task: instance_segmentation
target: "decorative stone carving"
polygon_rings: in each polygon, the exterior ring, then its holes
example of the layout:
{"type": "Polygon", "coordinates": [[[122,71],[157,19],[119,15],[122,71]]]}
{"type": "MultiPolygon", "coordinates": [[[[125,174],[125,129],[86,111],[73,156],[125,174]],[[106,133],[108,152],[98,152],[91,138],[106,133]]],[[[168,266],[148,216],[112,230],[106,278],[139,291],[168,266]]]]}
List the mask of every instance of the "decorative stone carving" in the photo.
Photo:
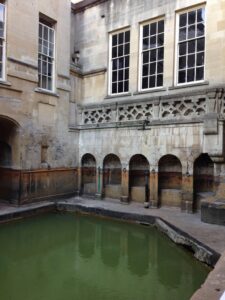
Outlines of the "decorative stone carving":
{"type": "Polygon", "coordinates": [[[204,98],[194,98],[190,99],[180,100],[180,99],[172,101],[161,101],[160,104],[160,119],[164,120],[165,119],[171,120],[176,119],[183,119],[199,117],[203,116],[206,112],[206,99],[204,98]]]}
{"type": "Polygon", "coordinates": [[[118,121],[136,121],[149,119],[149,120],[153,118],[153,104],[151,103],[147,104],[142,104],[119,106],[118,109],[118,121]]]}
{"type": "Polygon", "coordinates": [[[110,108],[106,108],[102,107],[101,109],[94,109],[88,110],[90,109],[85,109],[83,112],[83,124],[99,124],[112,122],[112,109],[110,108]]]}

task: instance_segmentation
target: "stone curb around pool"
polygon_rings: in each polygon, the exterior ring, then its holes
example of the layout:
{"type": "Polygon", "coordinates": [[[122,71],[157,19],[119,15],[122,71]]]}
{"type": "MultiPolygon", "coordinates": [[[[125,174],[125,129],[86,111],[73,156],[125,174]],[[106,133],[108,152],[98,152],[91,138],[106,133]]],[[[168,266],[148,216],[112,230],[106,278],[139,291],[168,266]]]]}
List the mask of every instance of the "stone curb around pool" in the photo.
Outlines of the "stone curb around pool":
{"type": "Polygon", "coordinates": [[[73,203],[58,202],[56,205],[57,210],[61,212],[74,212],[92,214],[100,216],[107,217],[124,221],[130,221],[137,222],[144,225],[149,225],[157,227],[160,231],[167,235],[172,241],[187,248],[193,252],[195,257],[200,261],[214,268],[221,255],[215,251],[197,240],[185,232],[181,230],[175,226],[164,220],[160,217],[156,216],[146,215],[135,213],[123,212],[107,209],[100,207],[96,207],[73,203]]]}

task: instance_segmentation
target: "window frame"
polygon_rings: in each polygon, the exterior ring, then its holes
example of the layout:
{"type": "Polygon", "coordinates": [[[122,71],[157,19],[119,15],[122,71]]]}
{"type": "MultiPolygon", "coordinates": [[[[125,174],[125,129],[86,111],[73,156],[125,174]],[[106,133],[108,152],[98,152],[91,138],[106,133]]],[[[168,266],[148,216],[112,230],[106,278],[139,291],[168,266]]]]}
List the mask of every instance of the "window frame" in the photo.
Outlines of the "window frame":
{"type": "MultiPolygon", "coordinates": [[[[207,54],[206,47],[207,26],[206,15],[206,6],[207,5],[203,4],[202,5],[198,5],[184,9],[183,9],[176,11],[175,26],[175,33],[176,31],[175,38],[175,66],[174,71],[175,69],[174,80],[174,86],[179,86],[179,87],[191,85],[196,85],[204,83],[206,80],[206,52],[207,54]],[[179,27],[180,18],[179,20],[180,15],[187,13],[187,14],[190,12],[199,10],[200,9],[204,9],[205,13],[204,28],[204,36],[202,37],[197,38],[193,39],[196,40],[204,37],[204,66],[203,64],[204,71],[204,75],[202,80],[197,80],[188,82],[180,83],[178,82],[179,76],[179,33],[180,25],[179,27]]],[[[196,52],[195,50],[195,54],[196,56],[196,52]]],[[[196,70],[196,66],[195,64],[195,68],[196,70]]]]}
{"type": "MultiPolygon", "coordinates": [[[[53,53],[52,57],[43,53],[39,52],[39,48],[40,44],[39,45],[40,33],[38,28],[38,89],[45,92],[51,93],[55,93],[56,89],[56,33],[55,24],[45,21],[45,19],[39,18],[38,27],[39,29],[40,25],[41,25],[53,30],[53,47],[54,45],[53,53]],[[52,81],[52,87],[51,89],[43,88],[40,84],[39,75],[40,73],[42,77],[43,75],[39,69],[39,55],[45,58],[51,58],[52,60],[52,77],[51,75],[52,81]]],[[[46,76],[47,78],[49,77],[47,76],[46,76]]]]}
{"type": "Polygon", "coordinates": [[[2,51],[2,76],[0,76],[0,82],[4,82],[6,79],[6,36],[6,30],[7,14],[7,6],[5,1],[0,1],[0,5],[4,6],[4,31],[3,38],[1,38],[3,42],[2,51]]]}
{"type": "MultiPolygon", "coordinates": [[[[139,64],[138,71],[138,91],[141,92],[147,92],[156,91],[161,89],[165,86],[164,83],[165,76],[164,78],[165,70],[165,36],[166,38],[165,32],[166,22],[165,15],[161,15],[161,16],[142,22],[139,25],[139,55],[138,59],[139,61],[138,66],[139,64]],[[146,25],[152,25],[150,24],[161,22],[159,21],[164,21],[164,32],[163,30],[164,37],[163,50],[164,48],[163,67],[163,83],[162,85],[157,87],[157,86],[151,88],[151,87],[144,89],[142,87],[143,66],[143,27],[146,25]]],[[[159,49],[157,48],[159,47],[155,48],[153,49],[159,49]]]]}
{"type": "Polygon", "coordinates": [[[129,94],[130,90],[130,62],[131,54],[130,56],[131,50],[131,28],[129,27],[125,27],[111,32],[109,32],[109,44],[108,42],[109,48],[109,52],[108,50],[109,56],[108,60],[109,62],[109,66],[108,83],[108,95],[113,97],[114,96],[118,96],[125,95],[129,94]],[[112,39],[113,35],[118,35],[118,34],[127,32],[129,31],[130,33],[130,38],[129,42],[130,46],[129,53],[129,65],[128,70],[129,68],[128,85],[128,91],[118,93],[112,93],[112,59],[113,61],[112,54],[112,39]]]}

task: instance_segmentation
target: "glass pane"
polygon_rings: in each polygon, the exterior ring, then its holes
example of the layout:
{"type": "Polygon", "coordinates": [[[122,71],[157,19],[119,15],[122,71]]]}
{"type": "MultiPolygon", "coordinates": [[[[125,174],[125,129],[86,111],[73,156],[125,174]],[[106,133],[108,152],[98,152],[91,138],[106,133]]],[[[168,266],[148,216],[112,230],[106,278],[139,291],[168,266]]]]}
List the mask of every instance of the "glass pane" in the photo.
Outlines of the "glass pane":
{"type": "Polygon", "coordinates": [[[181,43],[179,46],[179,55],[185,55],[186,53],[187,43],[185,42],[186,43],[181,43]]]}
{"type": "Polygon", "coordinates": [[[157,87],[163,86],[163,75],[158,75],[157,78],[157,87]]]}
{"type": "Polygon", "coordinates": [[[195,65],[195,55],[189,55],[188,58],[188,65],[189,69],[190,67],[194,67],[195,65]]]}
{"type": "Polygon", "coordinates": [[[205,65],[204,64],[204,52],[197,54],[197,66],[205,65]]]}
{"type": "Polygon", "coordinates": [[[156,48],[157,44],[156,46],[156,36],[154,36],[150,38],[150,48],[156,48]]]}
{"type": "Polygon", "coordinates": [[[164,34],[160,34],[159,36],[158,34],[158,46],[163,46],[164,44],[164,34]]]}
{"type": "Polygon", "coordinates": [[[194,77],[195,69],[188,69],[187,72],[187,82],[191,82],[194,81],[195,78],[194,77]]]}
{"type": "Polygon", "coordinates": [[[196,41],[194,40],[190,41],[188,43],[188,53],[190,54],[191,53],[195,53],[196,49],[195,50],[196,41]]]}
{"type": "Polygon", "coordinates": [[[148,77],[144,77],[142,80],[142,89],[144,89],[148,88],[148,77]]]}
{"type": "Polygon", "coordinates": [[[118,47],[118,56],[123,56],[123,45],[122,45],[118,47]]]}
{"type": "Polygon", "coordinates": [[[179,71],[178,82],[179,83],[185,83],[186,81],[186,72],[184,71],[179,71]]]}
{"type": "Polygon", "coordinates": [[[116,46],[117,44],[117,35],[113,35],[112,38],[112,46],[116,46]]]}
{"type": "Polygon", "coordinates": [[[149,49],[149,38],[145,38],[144,40],[143,38],[143,50],[145,50],[149,49]]]}
{"type": "Polygon", "coordinates": [[[187,14],[185,13],[186,14],[181,14],[180,17],[180,22],[179,26],[182,27],[186,26],[187,24],[187,14]]]}
{"type": "Polygon", "coordinates": [[[142,71],[142,75],[145,76],[147,76],[149,73],[149,64],[145,64],[147,65],[143,65],[142,71]]]}
{"type": "Polygon", "coordinates": [[[155,83],[156,77],[154,76],[150,76],[149,86],[150,88],[154,88],[155,87],[155,83]]]}
{"type": "Polygon", "coordinates": [[[129,90],[129,81],[128,80],[124,82],[124,92],[128,92],[129,90]]]}
{"type": "Polygon", "coordinates": [[[123,91],[123,82],[119,82],[118,85],[118,93],[122,93],[123,91]]]}
{"type": "Polygon", "coordinates": [[[151,63],[150,66],[150,75],[154,75],[156,72],[156,63],[151,63]]]}
{"type": "Polygon", "coordinates": [[[118,48],[117,47],[113,47],[112,50],[112,58],[114,58],[118,56],[117,50],[118,48]]]}
{"type": "Polygon", "coordinates": [[[129,79],[129,69],[125,69],[125,74],[124,79],[127,80],[129,79]]]}
{"type": "Polygon", "coordinates": [[[124,41],[124,33],[120,33],[119,35],[119,39],[117,40],[119,40],[119,44],[122,44],[124,41]]]}
{"type": "Polygon", "coordinates": [[[157,72],[159,73],[163,73],[163,62],[158,62],[157,67],[157,72]]]}
{"type": "Polygon", "coordinates": [[[43,38],[46,40],[48,40],[48,29],[45,25],[44,28],[44,34],[43,38]]]}
{"type": "Polygon", "coordinates": [[[124,79],[123,76],[124,73],[123,70],[120,70],[118,73],[118,80],[121,81],[124,79]]]}
{"type": "Polygon", "coordinates": [[[126,44],[125,45],[124,54],[127,55],[130,53],[130,44],[128,43],[126,44]]]}
{"type": "Polygon", "coordinates": [[[184,57],[180,57],[179,60],[179,69],[182,70],[180,69],[185,69],[186,67],[186,56],[182,56],[184,57]]]}
{"type": "Polygon", "coordinates": [[[192,11],[188,13],[188,24],[191,25],[189,24],[194,24],[196,21],[196,11],[192,11]]]}
{"type": "Polygon", "coordinates": [[[112,91],[113,95],[115,93],[117,93],[117,83],[113,83],[112,86],[112,91]]]}
{"type": "Polygon", "coordinates": [[[114,59],[112,62],[112,69],[115,70],[119,67],[117,65],[118,63],[118,59],[114,59]]]}
{"type": "Polygon", "coordinates": [[[150,33],[151,35],[155,35],[156,33],[156,23],[152,23],[150,26],[150,33]]]}
{"type": "Polygon", "coordinates": [[[143,63],[148,63],[149,61],[149,51],[145,52],[143,54],[143,63]]]}
{"type": "Polygon", "coordinates": [[[197,50],[198,52],[203,51],[204,51],[204,45],[205,47],[204,43],[205,44],[204,38],[200,38],[202,39],[198,39],[197,42],[197,50]]]}
{"type": "Polygon", "coordinates": [[[47,81],[47,88],[48,90],[52,90],[52,78],[49,78],[48,76],[47,81]]]}
{"type": "Polygon", "coordinates": [[[204,22],[205,20],[205,9],[199,9],[197,12],[197,22],[204,22]]]}
{"type": "Polygon", "coordinates": [[[125,59],[124,58],[120,58],[118,62],[119,64],[118,65],[118,69],[120,69],[124,68],[125,59]]]}
{"type": "Polygon", "coordinates": [[[196,71],[196,80],[203,80],[204,78],[204,68],[203,67],[201,68],[197,68],[196,71]]]}
{"type": "Polygon", "coordinates": [[[195,37],[195,25],[192,25],[188,27],[188,39],[196,38],[195,37]]]}
{"type": "Polygon", "coordinates": [[[125,67],[128,68],[129,66],[129,56],[126,56],[125,59],[125,67]]]}
{"type": "Polygon", "coordinates": [[[187,28],[185,27],[179,30],[179,41],[183,41],[186,40],[186,34],[187,28]]]}
{"type": "Polygon", "coordinates": [[[149,35],[149,25],[145,25],[144,27],[143,25],[143,38],[146,37],[150,36],[149,35]]]}
{"type": "Polygon", "coordinates": [[[117,71],[113,71],[115,72],[112,72],[112,82],[118,81],[117,80],[117,71]]]}
{"type": "Polygon", "coordinates": [[[158,33],[160,33],[164,32],[164,20],[160,21],[158,23],[158,33]]]}
{"type": "Polygon", "coordinates": [[[204,24],[200,23],[197,25],[197,37],[202,36],[203,36],[205,32],[205,28],[204,24]]]}
{"type": "Polygon", "coordinates": [[[1,62],[0,63],[0,78],[4,77],[3,76],[3,66],[1,62]]]}
{"type": "MultiPolygon", "coordinates": [[[[156,50],[151,50],[150,53],[150,60],[151,62],[156,61],[156,50]]],[[[160,48],[159,50],[161,50],[160,48]]]]}
{"type": "Polygon", "coordinates": [[[164,48],[159,48],[158,51],[158,60],[163,60],[164,56],[164,48]]]}
{"type": "Polygon", "coordinates": [[[125,42],[127,42],[125,43],[130,42],[130,31],[126,31],[125,34],[125,42]]]}
{"type": "Polygon", "coordinates": [[[47,89],[47,77],[46,76],[42,76],[42,86],[40,86],[44,89],[47,89]]]}

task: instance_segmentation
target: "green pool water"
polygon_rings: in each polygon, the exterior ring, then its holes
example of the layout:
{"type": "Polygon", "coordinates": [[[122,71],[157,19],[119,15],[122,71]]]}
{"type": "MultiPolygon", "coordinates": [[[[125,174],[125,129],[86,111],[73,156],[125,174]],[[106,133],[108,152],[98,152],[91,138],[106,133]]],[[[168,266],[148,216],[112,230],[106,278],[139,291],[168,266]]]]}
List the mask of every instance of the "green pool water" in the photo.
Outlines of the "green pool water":
{"type": "Polygon", "coordinates": [[[9,224],[0,225],[0,300],[113,300],[187,300],[198,289],[205,279],[209,271],[207,267],[195,260],[190,253],[174,244],[166,237],[153,228],[77,215],[64,215],[50,214],[9,224]]]}

